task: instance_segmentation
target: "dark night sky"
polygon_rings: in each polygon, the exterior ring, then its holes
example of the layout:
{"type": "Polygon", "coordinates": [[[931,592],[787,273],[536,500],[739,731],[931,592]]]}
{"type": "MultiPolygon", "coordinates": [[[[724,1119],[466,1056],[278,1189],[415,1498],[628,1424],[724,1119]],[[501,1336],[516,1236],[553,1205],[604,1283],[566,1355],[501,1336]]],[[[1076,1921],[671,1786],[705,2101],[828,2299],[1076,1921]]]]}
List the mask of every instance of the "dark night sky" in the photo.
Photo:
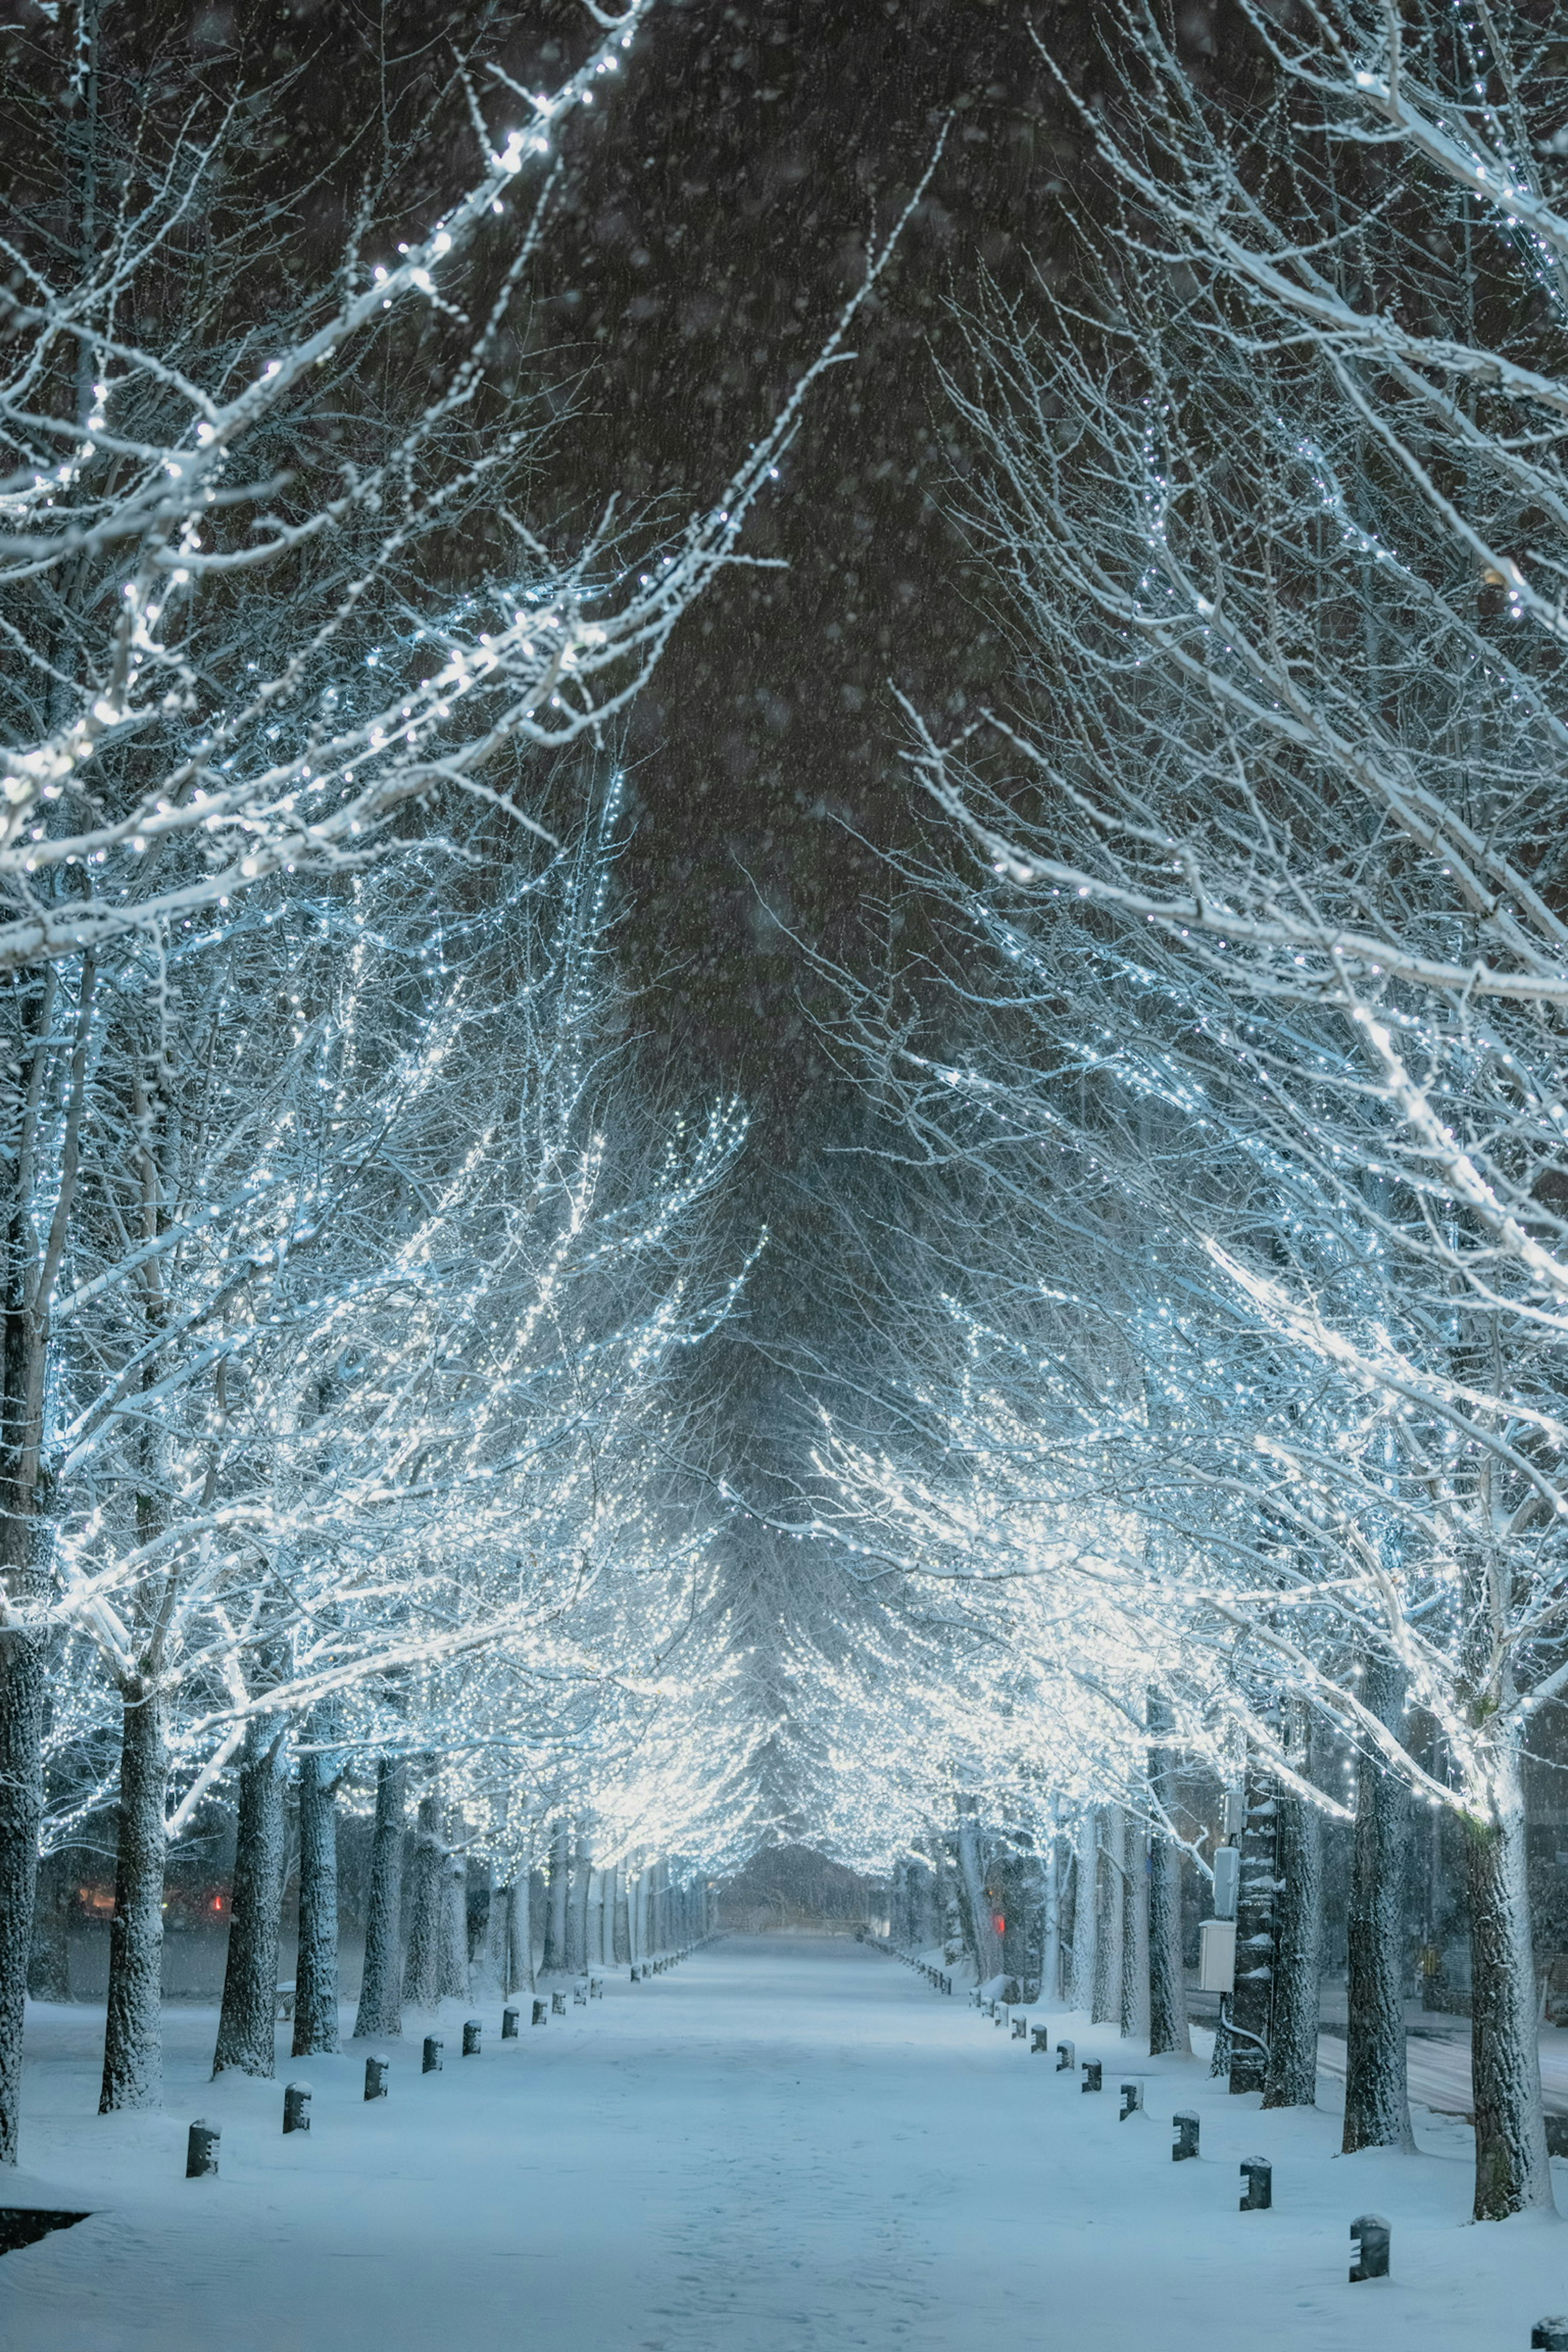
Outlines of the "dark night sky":
{"type": "Polygon", "coordinates": [[[861,899],[886,882],[876,851],[909,839],[911,815],[890,680],[935,715],[997,685],[1005,647],[973,596],[984,592],[947,518],[964,451],[945,410],[931,345],[957,356],[945,306],[986,267],[1010,284],[1054,243],[1057,187],[1074,157],[1017,9],[980,0],[865,0],[721,6],[692,0],[655,20],[630,84],[579,147],[574,218],[555,247],[572,257],[554,319],[589,367],[576,442],[586,478],[693,502],[711,492],[814,352],[858,272],[868,227],[892,218],[926,161],[944,113],[958,108],[936,184],[857,343],[860,359],[818,387],[783,483],[746,541],[751,551],[786,558],[787,573],[735,573],[681,628],[631,731],[642,823],[629,866],[628,951],[637,978],[654,985],[676,1060],[755,1101],[770,1161],[788,1160],[821,1129],[825,1072],[796,997],[807,975],[766,907],[814,945],[854,954],[861,899]]]}
{"type": "MultiPolygon", "coordinates": [[[[781,1434],[769,1360],[809,1338],[826,1307],[822,1255],[835,1245],[822,1192],[854,1182],[855,1161],[830,1155],[862,1118],[812,1025],[832,1001],[769,909],[810,946],[853,963],[872,950],[865,926],[889,877],[881,854],[912,841],[920,815],[901,771],[894,683],[936,719],[1005,690],[1006,648],[951,519],[967,455],[939,383],[938,357],[962,363],[950,309],[986,270],[1011,290],[1062,248],[1061,195],[1077,175],[1077,143],[1016,6],[986,0],[763,0],[726,6],[689,0],[656,18],[628,86],[574,149],[574,211],[554,248],[571,260],[544,324],[587,370],[571,444],[584,488],[613,478],[682,509],[710,494],[815,352],[860,270],[868,231],[896,217],[951,110],[948,146],[931,191],[855,341],[859,359],[818,387],[782,485],[746,541],[750,551],[784,557],[786,572],[735,573],[681,626],[630,731],[640,823],[628,866],[627,958],[670,1077],[688,1088],[736,1087],[757,1119],[734,1236],[766,1219],[776,1236],[728,1349],[731,1439],[743,1456],[759,1420],[781,1434]]],[[[1080,1],[1033,13],[1059,58],[1082,58],[1088,18],[1080,1]]]]}

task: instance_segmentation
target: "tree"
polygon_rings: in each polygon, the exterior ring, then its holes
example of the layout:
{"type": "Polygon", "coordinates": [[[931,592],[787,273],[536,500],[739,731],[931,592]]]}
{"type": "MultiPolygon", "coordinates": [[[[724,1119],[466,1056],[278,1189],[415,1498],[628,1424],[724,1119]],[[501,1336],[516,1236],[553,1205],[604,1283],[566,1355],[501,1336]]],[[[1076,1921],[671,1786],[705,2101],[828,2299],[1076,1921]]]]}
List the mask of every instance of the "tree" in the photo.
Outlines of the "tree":
{"type": "MultiPolygon", "coordinates": [[[[738,556],[739,535],[897,239],[883,243],[815,362],[715,498],[678,531],[618,523],[613,498],[574,545],[529,520],[546,462],[551,398],[518,384],[518,308],[539,285],[566,125],[628,65],[652,0],[611,14],[590,5],[591,47],[554,91],[526,91],[495,57],[467,56],[433,92],[419,64],[382,57],[380,149],[351,194],[369,147],[279,159],[269,127],[281,96],[248,55],[196,83],[166,79],[153,13],[136,26],[84,0],[79,21],[32,42],[7,100],[22,203],[0,320],[0,622],[14,653],[0,706],[0,772],[9,815],[0,833],[0,969],[11,973],[4,1128],[9,1141],[0,1738],[0,2159],[15,2159],[21,2014],[38,1830],[43,1646],[61,1580],[121,1689],[126,1924],[112,2040],[145,2051],[156,1987],[153,1806],[165,1773],[170,1641],[156,1614],[119,1618],[108,1589],[148,1601],[173,1561],[201,1604],[178,1627],[186,1681],[223,1676],[248,1647],[275,1655],[257,1586],[240,1640],[201,1646],[237,1559],[170,1505],[169,1432],[135,1418],[202,1375],[196,1332],[229,1312],[226,1293],[196,1270],[201,1303],[172,1317],[160,1286],[219,1221],[240,1249],[244,1180],[230,1161],[212,1218],[182,1142],[174,1185],[158,1163],[178,1087],[135,1063],[162,1028],[156,974],[247,929],[254,944],[307,894],[337,908],[378,862],[419,859],[432,904],[463,908],[475,825],[491,818],[551,841],[523,762],[595,734],[631,701],[686,607],[738,556]],[[81,1529],[109,1540],[74,1484],[120,1445],[146,1522],[83,1604],[81,1529]],[[75,1444],[46,1464],[46,1395],[63,1386],[59,1281],[85,1216],[95,1265],[67,1353],[83,1412],[75,1444]],[[110,1163],[141,1171],[142,1234],[114,1257],[108,1239],[128,1209],[110,1163]],[[346,234],[321,241],[306,219],[323,186],[348,204],[346,234]],[[71,1568],[63,1568],[55,1522],[75,1516],[71,1568]],[[122,1058],[100,1077],[103,1040],[122,1058]]],[[[226,1730],[181,1801],[188,1813],[234,1755],[257,1692],[229,1690],[226,1730]]],[[[113,2060],[106,2097],[153,2095],[142,2059],[113,2060]]],[[[206,1371],[258,1351],[257,1329],[212,1341],[206,1371]]],[[[307,1697],[291,1656],[276,1708],[307,1697]]]]}
{"type": "Polygon", "coordinates": [[[1209,1601],[1363,1748],[1368,1802],[1406,1788],[1460,1814],[1470,1854],[1479,2218],[1551,2201],[1539,2108],[1519,1756],[1528,1717],[1562,1688],[1556,1352],[1561,1341],[1561,922],[1554,909],[1561,631],[1547,578],[1561,527],[1556,69],[1526,12],[1386,11],[1351,1],[1287,28],[1249,6],[1248,102],[1199,87],[1152,12],[1131,7],[1117,20],[1117,102],[1082,116],[1110,194],[1100,233],[1084,233],[1091,301],[1027,313],[984,296],[972,317],[973,383],[953,390],[988,463],[971,509],[1027,649],[1014,712],[988,714],[949,745],[915,722],[915,768],[981,861],[966,892],[970,935],[1005,959],[999,997],[1048,1036],[1047,1055],[1001,1070],[999,1034],[934,1056],[884,1023],[877,1064],[920,1120],[992,1164],[1033,1142],[1108,1175],[1170,1241],[1173,1285],[1150,1314],[1208,1327],[1196,1360],[1233,1395],[1199,1430],[1188,1381],[1169,1388],[1173,1430],[1137,1441],[1216,1517],[1247,1573],[1209,1601]],[[1362,1665],[1397,1676],[1441,1728],[1442,1769],[1429,1773],[1356,1684],[1362,1665]],[[1063,1118],[1067,1071],[1095,1074],[1089,1116],[1063,1118]],[[1139,1100],[1157,1153],[1140,1166],[1139,1100]]]}

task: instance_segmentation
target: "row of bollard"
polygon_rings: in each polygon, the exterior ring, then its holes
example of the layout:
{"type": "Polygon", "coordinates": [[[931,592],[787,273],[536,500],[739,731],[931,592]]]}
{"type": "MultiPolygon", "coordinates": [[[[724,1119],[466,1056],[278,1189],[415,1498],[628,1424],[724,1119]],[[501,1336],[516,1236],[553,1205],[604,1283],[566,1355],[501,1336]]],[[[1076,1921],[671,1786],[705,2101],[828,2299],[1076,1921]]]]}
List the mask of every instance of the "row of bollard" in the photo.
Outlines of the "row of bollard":
{"type": "MultiPolygon", "coordinates": [[[[192,2179],[216,2176],[222,2127],[207,2119],[197,2119],[188,2127],[186,2177],[192,2179]]],[[[296,2082],[285,2085],[282,2130],[285,2135],[310,2131],[311,2088],[307,2083],[296,2082]]],[[[389,2096],[390,2058],[374,2053],[365,2059],[363,2101],[371,2102],[389,2096]]],[[[531,2024],[536,2027],[545,2024],[550,2015],[565,2015],[567,2005],[565,1992],[556,1990],[551,1996],[531,1998],[531,2024]]],[[[444,2072],[445,2041],[438,2035],[424,2037],[420,2068],[423,2074],[444,2072]]],[[[461,2049],[464,2058],[482,2055],[482,2020],[465,2020],[461,2031],[461,2049]]],[[[520,2040],[521,2008],[508,2004],[502,2011],[500,2039],[520,2040]]],[[[573,1990],[576,2003],[604,1997],[604,1979],[589,1977],[573,1990]]]]}
{"type": "MultiPolygon", "coordinates": [[[[217,2175],[222,2127],[207,2119],[196,2119],[188,2128],[186,2178],[195,2179],[217,2175]]],[[[300,2081],[285,2086],[283,2133],[310,2132],[310,2085],[300,2081]]],[[[368,2103],[389,2095],[390,2059],[373,2054],[366,2059],[363,2097],[368,2103]]],[[[531,1997],[531,2026],[543,2026],[551,2016],[565,2016],[568,2004],[565,1990],[553,1989],[549,1996],[531,1997]]],[[[635,1983],[664,1972],[702,1947],[699,1944],[630,1969],[630,1980],[635,1983]]],[[[440,2036],[424,2037],[421,2074],[444,2072],[445,2042],[440,2036]]],[[[463,2057],[482,2055],[482,2021],[472,2018],[463,2023],[461,2046],[463,2057]]],[[[573,1985],[574,2006],[604,1997],[605,1979],[590,1975],[573,1985]]],[[[521,2009],[509,2005],[502,2011],[500,2039],[520,2040],[521,2009]]]]}
{"type": "Polygon", "coordinates": [[[644,1981],[655,1975],[666,1972],[717,1937],[711,1934],[691,1946],[653,1960],[632,1966],[629,1971],[629,1981],[634,1984],[644,1981]]]}
{"type": "MultiPolygon", "coordinates": [[[[1349,2270],[1349,2282],[1357,2283],[1390,2275],[1391,2225],[1384,2217],[1367,2213],[1352,2221],[1350,2234],[1356,2252],[1349,2270]]],[[[1269,2159],[1253,2156],[1242,2161],[1238,2169],[1245,2186],[1237,2205],[1240,2211],[1260,2211],[1272,2210],[1272,2167],[1269,2159]]],[[[1103,2092],[1103,2061],[1078,2061],[1075,2042],[1066,2039],[1056,2043],[1056,2073],[1081,2073],[1080,2092],[1086,2095],[1103,2092]]],[[[1173,2116],[1173,2161],[1198,2158],[1201,2120],[1195,2111],[1182,2111],[1173,2116]]],[[[1542,2319],[1531,2334],[1531,2352],[1568,2352],[1568,2317],[1542,2319]]],[[[1049,2025],[1033,2024],[1024,2017],[1012,2017],[1010,2040],[1024,2041],[1028,2034],[1030,2054],[1048,2054],[1051,2047],[1049,2025]]],[[[1121,2081],[1119,2121],[1145,2112],[1143,2081],[1133,2079],[1121,2081]]],[[[1010,2021],[1006,2004],[982,2001],[977,1988],[972,1995],[973,2003],[999,2025],[1010,2021]]]]}
{"type": "Polygon", "coordinates": [[[857,1939],[884,1955],[897,1958],[905,1965],[913,1969],[934,1989],[951,1997],[953,1988],[952,1977],[909,1953],[901,1951],[890,1941],[885,1941],[858,1930],[857,1939]]]}

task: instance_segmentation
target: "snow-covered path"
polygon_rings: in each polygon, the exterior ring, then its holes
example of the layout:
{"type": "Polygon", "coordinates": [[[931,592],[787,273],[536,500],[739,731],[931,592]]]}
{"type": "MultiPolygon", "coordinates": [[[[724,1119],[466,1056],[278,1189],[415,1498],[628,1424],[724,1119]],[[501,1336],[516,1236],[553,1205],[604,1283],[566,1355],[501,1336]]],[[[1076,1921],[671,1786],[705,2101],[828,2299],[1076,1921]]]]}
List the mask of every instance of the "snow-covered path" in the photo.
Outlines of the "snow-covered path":
{"type": "Polygon", "coordinates": [[[840,1941],[783,1937],[727,1940],[643,1987],[611,1981],[605,1999],[503,2047],[489,2016],[483,2056],[462,2062],[451,2011],[445,2073],[421,2079],[416,2032],[405,2032],[387,2102],[362,2104],[363,2053],[292,2066],[315,2090],[310,2137],[280,2137],[281,2083],[205,2082],[212,2012],[172,2010],[167,2113],[101,2119],[93,2115],[99,2019],[89,2011],[37,2011],[27,2154],[17,2201],[94,2206],[95,2219],[0,2261],[0,2344],[22,2352],[1253,2352],[1262,2344],[1300,2352],[1525,2352],[1533,2319],[1568,2305],[1568,2231],[1553,2221],[1468,2230],[1468,2130],[1455,2119],[1422,2119],[1423,2156],[1334,2158],[1338,2126],[1324,2113],[1265,2116],[1209,2083],[1202,2066],[1124,2063],[1129,2045],[1079,2025],[1079,2053],[1107,2061],[1100,2098],[891,1960],[840,1941]],[[1374,2286],[1346,2284],[1350,2218],[1370,2209],[1393,2220],[1394,2277],[1374,2286]],[[184,2180],[184,2126],[199,2114],[223,2123],[221,2179],[184,2180]],[[1239,2215],[1237,2161],[1256,2149],[1274,2158],[1276,2210],[1239,2215]],[[1169,2117],[1176,2105],[1203,2113],[1203,2160],[1173,2167],[1169,2117]],[[1116,2084],[1136,2074],[1146,2081],[1150,2113],[1119,2124],[1116,2084]]]}

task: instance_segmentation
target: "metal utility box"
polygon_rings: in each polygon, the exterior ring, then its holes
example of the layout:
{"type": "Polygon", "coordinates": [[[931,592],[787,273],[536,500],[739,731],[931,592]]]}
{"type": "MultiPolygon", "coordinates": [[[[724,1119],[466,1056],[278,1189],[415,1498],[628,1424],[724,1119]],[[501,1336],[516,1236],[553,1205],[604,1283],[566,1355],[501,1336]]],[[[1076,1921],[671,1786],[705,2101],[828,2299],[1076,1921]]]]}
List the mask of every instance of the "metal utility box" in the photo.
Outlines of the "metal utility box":
{"type": "Polygon", "coordinates": [[[1234,1990],[1236,1944],[1236,1922],[1232,1919],[1210,1918],[1200,1923],[1200,1989],[1205,1991],[1228,1994],[1234,1990]]]}

